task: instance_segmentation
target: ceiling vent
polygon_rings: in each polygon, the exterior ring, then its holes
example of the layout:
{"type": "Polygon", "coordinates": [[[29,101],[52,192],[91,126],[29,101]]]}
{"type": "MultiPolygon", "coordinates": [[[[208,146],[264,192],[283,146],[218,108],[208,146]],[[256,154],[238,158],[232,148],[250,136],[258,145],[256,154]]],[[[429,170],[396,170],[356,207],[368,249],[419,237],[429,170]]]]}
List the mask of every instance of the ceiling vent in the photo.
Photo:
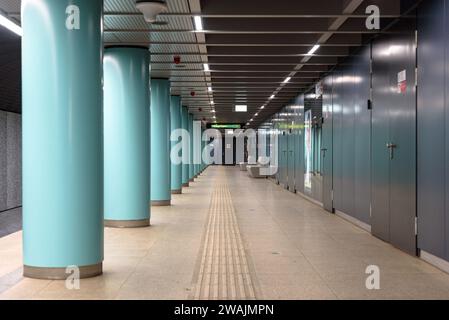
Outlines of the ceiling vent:
{"type": "Polygon", "coordinates": [[[145,0],[147,1],[141,0],[143,1],[137,1],[136,4],[136,8],[143,13],[145,20],[146,21],[153,24],[156,23],[157,16],[161,13],[168,10],[168,8],[165,2],[166,1],[150,0],[151,1],[145,0]]]}

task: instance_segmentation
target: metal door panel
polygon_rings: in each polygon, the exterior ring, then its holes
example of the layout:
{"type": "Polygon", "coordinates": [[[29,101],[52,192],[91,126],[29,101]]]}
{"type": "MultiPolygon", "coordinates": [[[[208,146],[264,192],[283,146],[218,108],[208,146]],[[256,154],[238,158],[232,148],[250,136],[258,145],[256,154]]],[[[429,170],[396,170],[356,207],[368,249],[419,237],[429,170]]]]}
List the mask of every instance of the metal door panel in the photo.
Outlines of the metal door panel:
{"type": "Polygon", "coordinates": [[[370,99],[371,77],[370,65],[371,61],[371,47],[367,46],[360,52],[355,65],[355,70],[354,79],[356,79],[354,86],[355,94],[355,122],[354,133],[355,141],[354,145],[355,151],[355,168],[354,191],[354,212],[356,217],[361,221],[370,224],[371,222],[370,215],[371,193],[371,110],[368,109],[368,99],[370,99]]]}
{"type": "Polygon", "coordinates": [[[294,192],[295,190],[295,136],[293,131],[290,131],[287,137],[288,141],[288,187],[290,191],[294,192]]]}
{"type": "Polygon", "coordinates": [[[354,145],[355,163],[354,196],[354,213],[356,218],[363,222],[370,224],[371,182],[371,112],[368,108],[368,99],[370,99],[371,78],[370,71],[371,50],[369,45],[359,53],[355,65],[354,79],[356,80],[354,84],[355,103],[354,107],[355,117],[354,137],[355,141],[354,145]]]}
{"type": "Polygon", "coordinates": [[[390,43],[382,41],[377,41],[373,43],[372,51],[373,61],[372,89],[373,99],[372,124],[372,215],[371,220],[372,234],[386,241],[390,241],[390,214],[389,207],[390,181],[389,177],[390,165],[389,155],[386,148],[386,144],[389,143],[390,118],[389,113],[390,103],[389,96],[385,93],[391,90],[391,86],[389,74],[389,64],[385,55],[389,51],[390,43]]]}
{"type": "Polygon", "coordinates": [[[392,86],[397,85],[398,73],[405,69],[407,76],[407,88],[405,93],[397,94],[391,94],[390,121],[390,141],[397,146],[394,150],[393,158],[390,162],[390,240],[392,244],[412,254],[416,254],[415,220],[416,214],[416,103],[415,76],[416,56],[414,34],[408,36],[394,37],[393,42],[400,50],[397,55],[392,55],[390,62],[390,74],[392,86]]]}
{"type": "Polygon", "coordinates": [[[296,159],[296,169],[295,176],[296,184],[295,182],[297,192],[304,193],[304,95],[300,94],[296,99],[295,104],[298,108],[296,119],[296,123],[298,127],[296,134],[297,153],[295,157],[296,159]]]}
{"type": "MultiPolygon", "coordinates": [[[[285,188],[287,185],[287,166],[286,168],[287,160],[287,142],[285,130],[282,129],[280,135],[280,169],[279,167],[280,173],[280,184],[282,184],[285,188]]],[[[284,127],[285,123],[283,121],[282,123],[282,127],[284,127]]]]}
{"type": "Polygon", "coordinates": [[[353,66],[349,65],[344,72],[345,76],[342,81],[343,85],[342,91],[343,95],[342,108],[342,125],[341,129],[342,139],[341,145],[342,145],[342,159],[341,163],[342,173],[342,179],[341,183],[342,191],[342,202],[341,211],[354,217],[354,167],[354,121],[355,123],[354,114],[354,83],[349,79],[353,79],[354,75],[353,66]]]}
{"type": "Polygon", "coordinates": [[[341,209],[342,203],[342,159],[342,112],[342,96],[341,92],[342,86],[341,80],[343,75],[342,68],[336,70],[334,77],[333,108],[332,116],[333,118],[333,187],[334,193],[333,202],[334,208],[341,209]]]}
{"type": "Polygon", "coordinates": [[[418,16],[418,37],[419,41],[418,54],[418,83],[427,84],[420,87],[418,91],[418,156],[417,180],[418,194],[417,207],[418,223],[418,247],[438,257],[445,257],[445,235],[449,233],[445,231],[445,195],[446,185],[445,181],[449,181],[442,172],[449,173],[446,169],[446,153],[447,147],[438,148],[434,146],[445,146],[446,120],[443,115],[449,116],[446,111],[445,92],[445,80],[447,71],[441,67],[445,60],[446,41],[445,19],[448,15],[444,11],[444,0],[437,1],[426,2],[421,6],[418,16]]]}
{"type": "Polygon", "coordinates": [[[332,199],[333,179],[333,133],[332,135],[333,127],[333,117],[332,110],[333,112],[332,91],[332,76],[328,76],[324,81],[323,103],[323,116],[322,139],[322,148],[321,152],[322,162],[323,188],[323,200],[322,200],[324,209],[330,212],[334,211],[333,203],[332,199]]]}
{"type": "Polygon", "coordinates": [[[372,125],[373,153],[373,185],[372,230],[374,234],[403,250],[412,254],[416,253],[415,219],[416,215],[416,107],[415,72],[416,60],[414,42],[414,34],[404,34],[387,37],[373,43],[373,100],[374,104],[372,125]],[[402,70],[406,71],[406,79],[405,92],[398,85],[398,75],[402,70]],[[391,144],[394,148],[387,148],[387,144],[391,144]]]}

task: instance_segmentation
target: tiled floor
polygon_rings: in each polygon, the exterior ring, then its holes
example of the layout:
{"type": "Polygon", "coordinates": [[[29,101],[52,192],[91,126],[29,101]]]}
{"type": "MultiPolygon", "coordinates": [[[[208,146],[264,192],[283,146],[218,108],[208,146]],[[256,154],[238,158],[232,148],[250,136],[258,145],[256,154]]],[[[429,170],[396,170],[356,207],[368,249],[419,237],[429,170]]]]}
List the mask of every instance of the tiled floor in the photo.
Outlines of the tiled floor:
{"type": "MultiPolygon", "coordinates": [[[[201,282],[200,272],[206,246],[204,242],[209,232],[207,228],[211,215],[232,214],[219,218],[229,222],[234,214],[237,227],[231,230],[239,233],[255,297],[261,299],[449,299],[449,276],[419,259],[405,254],[336,216],[329,214],[297,195],[291,194],[265,179],[255,180],[234,168],[210,167],[183,195],[175,196],[172,208],[153,208],[151,228],[126,230],[105,229],[105,247],[104,276],[81,281],[81,290],[67,290],[63,281],[44,281],[21,278],[21,231],[0,239],[0,299],[186,299],[195,298],[195,290],[201,282]],[[381,290],[366,290],[365,283],[367,277],[365,271],[368,265],[378,265],[381,273],[381,290]],[[217,183],[221,186],[225,185],[230,196],[221,197],[215,210],[210,210],[211,199],[217,191],[217,183]],[[229,213],[229,198],[235,207],[233,213],[229,213]]],[[[224,269],[226,279],[232,279],[230,269],[224,269]]],[[[217,281],[210,284],[228,283],[217,281]]]]}

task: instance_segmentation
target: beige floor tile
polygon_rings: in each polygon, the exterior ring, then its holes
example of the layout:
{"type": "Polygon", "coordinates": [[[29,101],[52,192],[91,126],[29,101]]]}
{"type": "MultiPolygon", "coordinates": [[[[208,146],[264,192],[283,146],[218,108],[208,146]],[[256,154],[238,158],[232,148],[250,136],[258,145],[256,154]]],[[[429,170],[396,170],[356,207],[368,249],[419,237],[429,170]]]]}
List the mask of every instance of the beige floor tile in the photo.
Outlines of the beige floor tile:
{"type": "MultiPolygon", "coordinates": [[[[335,215],[330,214],[299,196],[286,191],[269,180],[255,180],[234,168],[210,167],[204,175],[185,190],[183,195],[174,195],[172,207],[151,207],[152,227],[139,229],[105,229],[105,249],[104,276],[82,280],[80,290],[67,290],[64,281],[43,281],[10,276],[22,267],[21,248],[21,231],[0,239],[0,299],[183,299],[194,298],[197,278],[199,271],[205,230],[210,212],[210,203],[216,181],[225,182],[230,191],[232,203],[235,209],[235,218],[241,234],[241,247],[247,259],[246,263],[238,265],[248,267],[244,284],[252,283],[258,299],[449,299],[449,276],[417,258],[404,253],[335,215]],[[367,290],[365,283],[367,276],[366,269],[370,264],[379,266],[381,274],[381,290],[367,290]]],[[[221,276],[227,272],[235,276],[219,262],[219,271],[210,270],[211,277],[206,284],[221,283],[215,275],[221,276]]],[[[223,246],[217,257],[232,256],[223,246]]]]}

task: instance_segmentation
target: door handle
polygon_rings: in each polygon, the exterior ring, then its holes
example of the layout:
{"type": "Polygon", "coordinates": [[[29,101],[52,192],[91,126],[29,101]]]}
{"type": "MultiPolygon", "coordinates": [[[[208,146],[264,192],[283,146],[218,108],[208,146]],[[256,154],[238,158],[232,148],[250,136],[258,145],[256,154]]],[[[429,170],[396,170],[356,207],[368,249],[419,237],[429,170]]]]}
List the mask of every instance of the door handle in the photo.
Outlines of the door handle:
{"type": "Polygon", "coordinates": [[[397,148],[397,145],[392,143],[387,143],[386,147],[389,149],[390,159],[391,160],[395,159],[394,158],[394,149],[397,148]]]}
{"type": "Polygon", "coordinates": [[[327,148],[322,148],[321,151],[323,155],[323,158],[325,158],[327,150],[327,148]]]}

